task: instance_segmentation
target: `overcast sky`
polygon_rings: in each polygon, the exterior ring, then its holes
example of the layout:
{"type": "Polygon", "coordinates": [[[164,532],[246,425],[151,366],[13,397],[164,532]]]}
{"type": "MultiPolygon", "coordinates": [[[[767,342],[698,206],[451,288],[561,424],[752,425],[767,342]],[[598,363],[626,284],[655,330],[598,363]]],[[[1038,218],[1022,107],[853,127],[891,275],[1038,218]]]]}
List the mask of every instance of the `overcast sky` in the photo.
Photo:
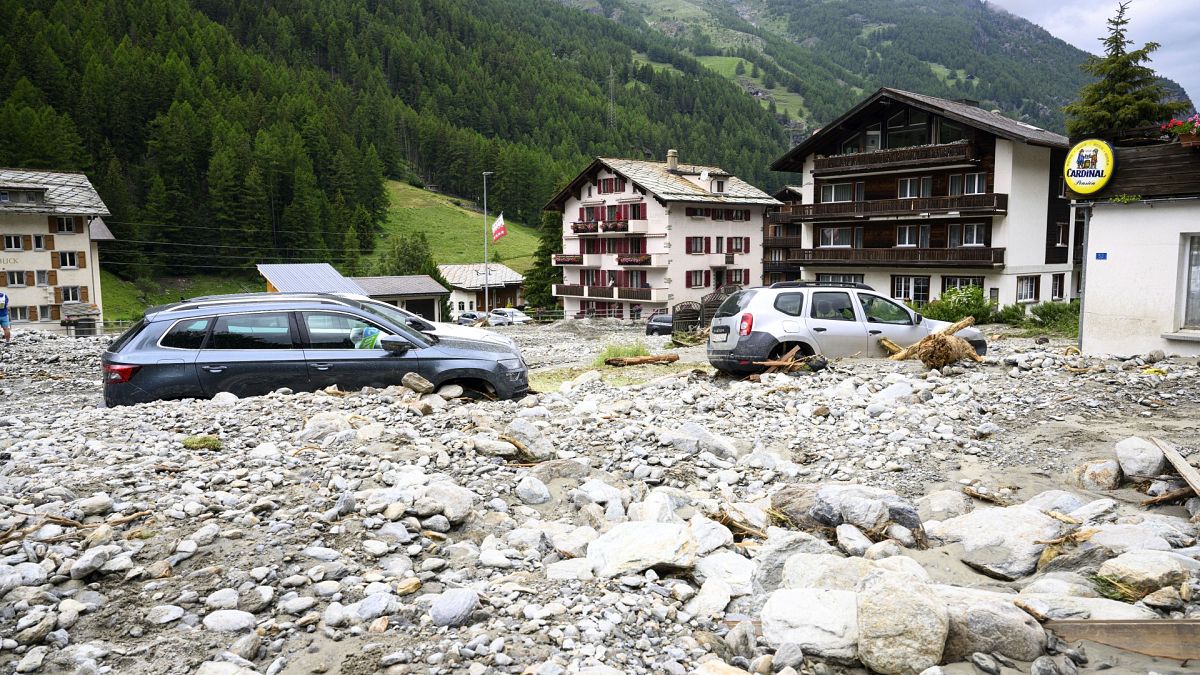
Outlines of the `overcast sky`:
{"type": "MultiPolygon", "coordinates": [[[[1128,36],[1136,44],[1131,48],[1140,48],[1145,42],[1154,41],[1161,45],[1152,57],[1151,66],[1160,74],[1181,84],[1192,98],[1200,96],[1200,5],[1197,0],[1133,0],[1127,13],[1129,19],[1128,36]]],[[[1037,23],[1055,36],[1091,53],[1100,53],[1101,45],[1098,39],[1106,33],[1106,20],[1116,12],[1117,0],[1095,0],[1068,3],[1057,0],[987,0],[992,4],[1037,23]]]]}

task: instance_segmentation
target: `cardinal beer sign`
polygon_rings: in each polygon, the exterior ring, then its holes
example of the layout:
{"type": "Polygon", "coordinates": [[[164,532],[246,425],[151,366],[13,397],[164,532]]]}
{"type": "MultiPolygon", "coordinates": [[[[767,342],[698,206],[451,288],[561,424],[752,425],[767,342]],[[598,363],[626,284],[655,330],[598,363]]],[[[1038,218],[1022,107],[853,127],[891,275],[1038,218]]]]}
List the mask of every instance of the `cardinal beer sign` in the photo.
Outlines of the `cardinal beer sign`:
{"type": "Polygon", "coordinates": [[[1064,175],[1067,187],[1076,194],[1091,194],[1099,191],[1105,187],[1114,172],[1115,162],[1113,150],[1107,142],[1095,139],[1088,139],[1079,142],[1071,148],[1067,155],[1064,167],[1064,175]]]}

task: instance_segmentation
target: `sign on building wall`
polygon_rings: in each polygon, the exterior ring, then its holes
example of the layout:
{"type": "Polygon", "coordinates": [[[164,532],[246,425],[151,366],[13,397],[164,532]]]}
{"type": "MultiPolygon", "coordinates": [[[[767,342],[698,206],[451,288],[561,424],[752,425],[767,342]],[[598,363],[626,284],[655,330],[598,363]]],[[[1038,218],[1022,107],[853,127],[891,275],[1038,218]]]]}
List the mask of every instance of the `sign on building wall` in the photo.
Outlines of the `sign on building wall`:
{"type": "Polygon", "coordinates": [[[1088,139],[1079,142],[1071,148],[1067,155],[1064,167],[1064,176],[1068,189],[1079,194],[1090,194],[1100,191],[1110,180],[1115,169],[1115,158],[1112,148],[1107,142],[1096,139],[1088,139]]]}

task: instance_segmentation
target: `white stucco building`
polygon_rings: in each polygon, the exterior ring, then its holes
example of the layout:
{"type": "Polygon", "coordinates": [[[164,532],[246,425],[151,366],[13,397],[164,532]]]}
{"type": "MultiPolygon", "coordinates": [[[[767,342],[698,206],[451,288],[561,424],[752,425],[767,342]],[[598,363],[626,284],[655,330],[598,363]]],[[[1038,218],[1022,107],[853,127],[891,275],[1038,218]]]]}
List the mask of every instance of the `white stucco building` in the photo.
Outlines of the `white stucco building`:
{"type": "Polygon", "coordinates": [[[1128,356],[1160,350],[1168,354],[1200,356],[1200,149],[1190,149],[1174,143],[1115,149],[1116,167],[1108,186],[1094,195],[1078,196],[1077,209],[1082,213],[1089,213],[1080,348],[1087,354],[1128,356]],[[1117,195],[1138,195],[1141,199],[1132,203],[1115,203],[1110,199],[1117,195]]]}
{"type": "Polygon", "coordinates": [[[0,253],[0,287],[10,298],[10,318],[15,326],[86,318],[98,318],[103,314],[97,242],[114,239],[100,217],[109,215],[108,210],[86,176],[80,173],[37,171],[17,169],[0,169],[0,233],[3,237],[3,249],[0,253]]]}
{"type": "Polygon", "coordinates": [[[553,294],[562,299],[566,316],[596,315],[633,318],[686,301],[697,301],[725,286],[757,285],[761,277],[763,210],[780,202],[718,167],[680,164],[676,150],[669,150],[666,162],[597,158],[549,202],[545,209],[563,213],[563,253],[554,256],[554,265],[563,269],[563,283],[554,285],[553,294]]]}
{"type": "Polygon", "coordinates": [[[998,305],[1069,299],[1077,295],[1082,236],[1062,191],[1061,174],[1067,147],[1067,138],[978,107],[974,102],[948,100],[884,87],[811,136],[774,163],[772,169],[799,174],[798,188],[789,190],[787,205],[770,214],[764,245],[764,283],[795,280],[866,283],[895,297],[920,304],[937,298],[950,287],[977,285],[998,305]]]}

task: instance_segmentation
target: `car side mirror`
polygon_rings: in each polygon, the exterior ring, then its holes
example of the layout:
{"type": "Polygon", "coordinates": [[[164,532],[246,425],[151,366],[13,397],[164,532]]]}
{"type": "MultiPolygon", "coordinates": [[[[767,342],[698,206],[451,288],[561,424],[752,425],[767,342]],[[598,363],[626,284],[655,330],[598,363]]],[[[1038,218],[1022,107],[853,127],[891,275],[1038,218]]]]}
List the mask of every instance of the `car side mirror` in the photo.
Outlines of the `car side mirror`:
{"type": "Polygon", "coordinates": [[[918,313],[914,313],[913,318],[913,325],[920,325],[923,321],[924,318],[922,314],[918,313]]]}
{"type": "Polygon", "coordinates": [[[389,335],[381,337],[380,343],[384,350],[391,354],[398,355],[402,355],[411,349],[412,345],[402,337],[389,335]]]}

